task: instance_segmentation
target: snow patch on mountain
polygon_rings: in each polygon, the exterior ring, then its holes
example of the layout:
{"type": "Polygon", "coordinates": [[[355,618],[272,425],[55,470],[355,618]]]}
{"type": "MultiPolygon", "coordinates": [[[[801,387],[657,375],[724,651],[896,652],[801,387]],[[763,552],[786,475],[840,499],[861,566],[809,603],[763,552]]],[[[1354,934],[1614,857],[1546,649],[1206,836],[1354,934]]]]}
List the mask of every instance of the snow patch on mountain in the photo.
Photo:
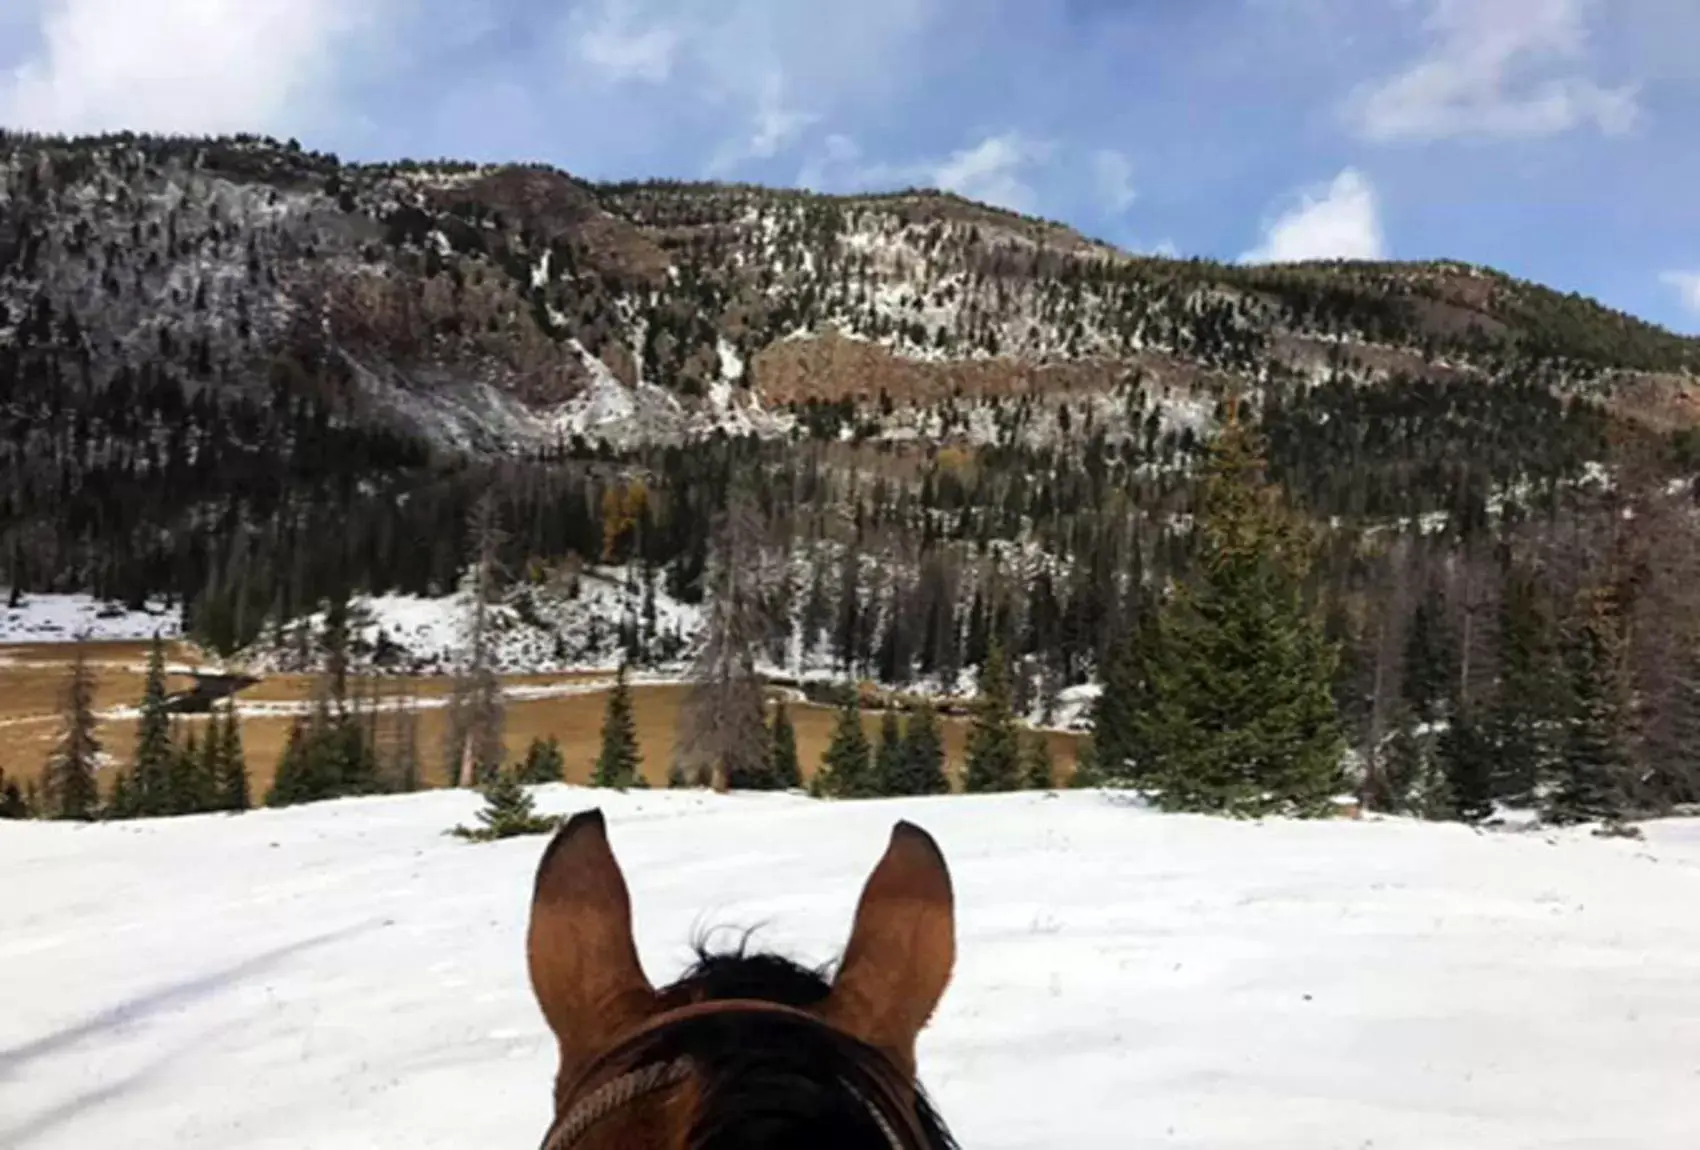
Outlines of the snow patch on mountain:
{"type": "MultiPolygon", "coordinates": [[[[657,574],[651,593],[635,567],[593,567],[543,585],[520,585],[485,607],[493,667],[500,673],[550,673],[616,669],[627,656],[621,634],[632,635],[641,652],[635,661],[654,671],[684,668],[701,627],[701,608],[671,597],[657,574]]],[[[438,597],[390,594],[359,596],[350,601],[350,659],[355,668],[426,674],[451,674],[461,667],[471,647],[474,602],[471,587],[465,584],[452,595],[438,597]]],[[[296,671],[322,666],[326,614],[321,610],[272,631],[239,658],[240,664],[257,670],[296,671]]]]}
{"type": "Polygon", "coordinates": [[[24,593],[17,607],[9,606],[11,590],[0,585],[0,644],[71,642],[81,635],[93,641],[134,641],[150,639],[157,633],[167,640],[181,635],[181,612],[163,599],[150,599],[139,609],[81,593],[67,594],[24,593]]]}

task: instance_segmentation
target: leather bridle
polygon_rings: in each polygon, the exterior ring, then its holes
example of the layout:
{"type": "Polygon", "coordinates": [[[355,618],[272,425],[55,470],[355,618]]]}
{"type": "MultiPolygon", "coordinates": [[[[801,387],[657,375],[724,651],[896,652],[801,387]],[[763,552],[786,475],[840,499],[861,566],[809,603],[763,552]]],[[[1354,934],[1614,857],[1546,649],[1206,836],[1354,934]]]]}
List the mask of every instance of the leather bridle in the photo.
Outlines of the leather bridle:
{"type": "MultiPolygon", "coordinates": [[[[690,1056],[645,1063],[608,1079],[608,1071],[628,1049],[657,1033],[700,1018],[726,1014],[763,1014],[799,1021],[815,1027],[828,1027],[827,1023],[807,1011],[773,1002],[753,999],[723,999],[695,1003],[662,1012],[633,1029],[578,1074],[569,1087],[558,1095],[557,1118],[544,1139],[541,1150],[570,1150],[599,1122],[638,1100],[683,1083],[695,1070],[690,1056]]],[[[876,1076],[880,1098],[869,1098],[851,1082],[843,1083],[862,1103],[884,1135],[890,1150],[919,1150],[929,1144],[912,1098],[905,1098],[876,1076]]]]}

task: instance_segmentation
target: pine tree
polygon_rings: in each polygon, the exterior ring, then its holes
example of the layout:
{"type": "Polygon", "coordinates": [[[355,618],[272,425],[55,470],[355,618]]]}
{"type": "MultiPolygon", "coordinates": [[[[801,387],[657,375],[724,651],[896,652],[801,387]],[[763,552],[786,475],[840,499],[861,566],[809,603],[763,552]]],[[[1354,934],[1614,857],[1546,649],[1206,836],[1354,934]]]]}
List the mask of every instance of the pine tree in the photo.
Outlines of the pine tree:
{"type": "Polygon", "coordinates": [[[593,786],[627,789],[634,784],[640,772],[641,760],[631,694],[627,678],[626,666],[622,663],[613,688],[607,700],[601,734],[601,747],[593,774],[593,786]]]}
{"type": "Polygon", "coordinates": [[[897,711],[889,706],[881,714],[880,739],[875,757],[872,787],[877,795],[894,796],[908,793],[906,774],[906,747],[904,735],[897,711]]]}
{"type": "Polygon", "coordinates": [[[1309,539],[1300,522],[1280,505],[1277,492],[1262,483],[1258,441],[1233,419],[1211,449],[1200,498],[1195,576],[1165,604],[1159,619],[1157,652],[1152,671],[1153,704],[1140,718],[1140,738],[1152,749],[1152,779],[1168,809],[1257,815],[1284,810],[1312,816],[1331,812],[1331,799],[1344,787],[1342,760],[1344,745],[1332,689],[1339,652],[1326,638],[1319,620],[1303,604],[1301,580],[1308,564],[1309,539]]]}
{"type": "Polygon", "coordinates": [[[533,800],[513,771],[501,770],[483,790],[486,806],[477,812],[477,818],[482,825],[476,829],[457,825],[453,830],[454,835],[476,841],[489,841],[518,836],[551,833],[559,824],[559,818],[536,815],[533,800]]]}
{"type": "Polygon", "coordinates": [[[163,814],[167,816],[178,816],[195,812],[197,795],[200,789],[200,772],[202,764],[201,742],[193,726],[186,724],[185,720],[174,717],[170,725],[172,751],[167,777],[167,788],[163,814]]]}
{"type": "Polygon", "coordinates": [[[1149,666],[1156,642],[1156,620],[1151,612],[1139,608],[1125,636],[1112,644],[1101,675],[1101,690],[1092,710],[1092,738],[1099,766],[1124,781],[1133,782],[1150,766],[1148,750],[1141,744],[1139,718],[1151,704],[1149,666]]]}
{"type": "Polygon", "coordinates": [[[244,812],[251,806],[249,779],[235,701],[231,700],[227,706],[218,736],[220,747],[220,771],[216,799],[217,809],[232,812],[244,812]]]}
{"type": "Polygon", "coordinates": [[[1471,713],[1464,712],[1455,716],[1446,729],[1437,739],[1435,751],[1443,787],[1443,795],[1426,795],[1426,813],[1444,812],[1446,817],[1474,824],[1487,818],[1493,813],[1493,748],[1471,713]]]}
{"type": "Polygon", "coordinates": [[[1405,699],[1417,721],[1424,724],[1436,723],[1445,716],[1456,677],[1455,667],[1457,662],[1446,626],[1443,601],[1437,589],[1431,587],[1413,610],[1406,634],[1404,657],[1403,682],[1405,699]]]}
{"type": "Polygon", "coordinates": [[[313,800],[314,781],[310,742],[306,724],[298,717],[292,722],[283,752],[275,771],[272,783],[265,800],[267,806],[282,807],[313,800]]]}
{"type": "Polygon", "coordinates": [[[994,638],[990,645],[979,675],[979,692],[974,704],[966,751],[965,787],[970,793],[1018,790],[1021,780],[1021,754],[1019,734],[1015,725],[1010,678],[1002,644],[994,638]]]}
{"type": "Polygon", "coordinates": [[[168,773],[167,797],[163,814],[174,816],[196,812],[202,781],[200,777],[203,758],[196,734],[191,726],[180,742],[173,730],[173,752],[168,773]]]}
{"type": "Polygon", "coordinates": [[[86,646],[80,639],[76,646],[62,704],[63,731],[48,764],[43,784],[44,814],[51,819],[87,821],[94,817],[99,798],[96,774],[101,747],[96,735],[93,708],[94,679],[88,663],[86,646]]]}
{"type": "Polygon", "coordinates": [[[1049,791],[1055,787],[1055,766],[1049,739],[1042,731],[1034,731],[1029,733],[1024,742],[1022,762],[1022,781],[1024,789],[1049,791]]]}
{"type": "Polygon", "coordinates": [[[327,773],[329,794],[325,797],[374,794],[381,791],[375,747],[369,735],[370,728],[362,709],[367,705],[363,696],[356,695],[352,712],[345,703],[339,703],[330,716],[324,737],[326,741],[324,752],[330,763],[327,773]]]}
{"type": "Polygon", "coordinates": [[[128,770],[118,770],[115,775],[112,790],[102,817],[111,820],[122,820],[136,818],[138,814],[131,774],[128,770]]]}
{"type": "Polygon", "coordinates": [[[172,806],[172,768],[175,757],[166,702],[163,640],[156,633],[151,643],[138,724],[136,745],[130,775],[129,803],[137,816],[146,817],[169,814],[172,806]]]}
{"type": "Polygon", "coordinates": [[[770,771],[775,784],[780,789],[794,789],[802,786],[802,777],[794,727],[785,702],[781,700],[776,707],[771,726],[770,771]]]}
{"type": "Polygon", "coordinates": [[[1625,813],[1630,765],[1627,746],[1629,705],[1622,661],[1622,615],[1614,588],[1599,588],[1588,593],[1567,649],[1572,699],[1572,707],[1556,784],[1545,801],[1543,813],[1549,822],[1561,823],[1620,819],[1625,813]]]}
{"type": "Polygon", "coordinates": [[[204,812],[218,809],[219,792],[224,773],[223,758],[223,745],[218,717],[215,713],[210,717],[206,733],[200,749],[200,756],[191,779],[193,785],[192,804],[187,810],[195,812],[204,812]]]}
{"type": "MultiPolygon", "coordinates": [[[[564,782],[566,765],[557,737],[551,736],[546,739],[539,737],[532,739],[518,772],[520,782],[527,785],[534,785],[564,782]]],[[[603,740],[606,747],[606,732],[603,740]]]]}
{"type": "Polygon", "coordinates": [[[859,693],[851,686],[844,704],[840,709],[837,723],[816,778],[823,794],[839,798],[869,798],[873,792],[870,761],[871,747],[863,727],[859,693]]]}
{"type": "Polygon", "coordinates": [[[1552,649],[1552,627],[1535,577],[1518,571],[1508,576],[1499,605],[1499,680],[1484,732],[1492,747],[1493,794],[1519,807],[1533,801],[1540,781],[1551,774],[1558,754],[1550,730],[1562,725],[1560,711],[1564,694],[1562,671],[1552,649]]]}
{"type": "Polygon", "coordinates": [[[937,710],[930,700],[923,698],[911,713],[905,726],[904,782],[900,793],[908,795],[931,795],[949,793],[950,783],[945,768],[945,753],[937,710]]]}

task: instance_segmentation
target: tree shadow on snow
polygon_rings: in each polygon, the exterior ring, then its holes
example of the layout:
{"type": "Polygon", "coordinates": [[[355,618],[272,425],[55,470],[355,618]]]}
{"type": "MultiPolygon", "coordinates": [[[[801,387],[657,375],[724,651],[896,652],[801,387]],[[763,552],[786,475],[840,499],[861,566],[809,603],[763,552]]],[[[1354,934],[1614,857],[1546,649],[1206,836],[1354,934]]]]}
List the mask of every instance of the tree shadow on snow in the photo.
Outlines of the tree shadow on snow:
{"type": "Polygon", "coordinates": [[[166,1009],[178,1007],[215,994],[257,973],[270,969],[297,955],[369,930],[377,923],[368,923],[312,937],[264,952],[222,969],[154,989],[102,1011],[82,1022],[16,1047],[0,1050],[0,1079],[32,1062],[60,1052],[86,1039],[99,1036],[116,1028],[134,1024],[166,1009]]]}

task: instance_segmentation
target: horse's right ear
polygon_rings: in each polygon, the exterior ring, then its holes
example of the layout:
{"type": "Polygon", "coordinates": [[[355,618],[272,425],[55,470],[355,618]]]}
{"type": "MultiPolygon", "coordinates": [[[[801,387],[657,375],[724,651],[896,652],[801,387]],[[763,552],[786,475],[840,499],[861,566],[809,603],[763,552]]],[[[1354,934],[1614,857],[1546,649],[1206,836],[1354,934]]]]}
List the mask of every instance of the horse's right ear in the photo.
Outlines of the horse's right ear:
{"type": "Polygon", "coordinates": [[[640,965],[635,944],[628,887],[607,840],[605,822],[599,809],[576,814],[556,835],[544,853],[537,872],[527,940],[528,969],[538,1003],[561,1048],[561,1079],[567,1078],[623,1032],[645,1019],[656,1009],[656,996],[640,965]]]}
{"type": "Polygon", "coordinates": [[[951,976],[955,955],[954,895],[948,868],[936,841],[921,828],[902,821],[895,827],[886,851],[867,881],[857,908],[848,945],[830,993],[817,1009],[827,1022],[884,1052],[907,1075],[915,1074],[915,1041],[937,1006],[951,976]]]}

